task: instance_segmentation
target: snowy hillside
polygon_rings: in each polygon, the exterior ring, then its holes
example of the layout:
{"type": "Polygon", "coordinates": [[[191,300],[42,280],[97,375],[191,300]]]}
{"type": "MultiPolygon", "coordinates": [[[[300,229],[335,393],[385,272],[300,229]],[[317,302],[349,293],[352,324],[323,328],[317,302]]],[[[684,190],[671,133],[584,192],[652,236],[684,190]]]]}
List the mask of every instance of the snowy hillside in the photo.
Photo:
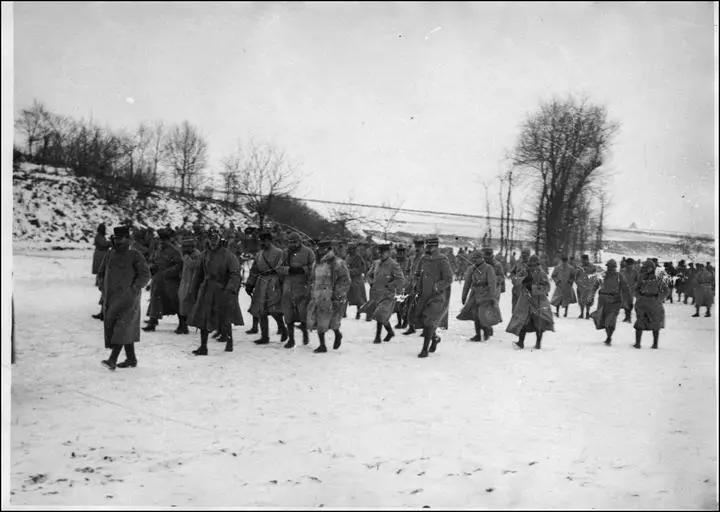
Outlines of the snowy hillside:
{"type": "Polygon", "coordinates": [[[49,167],[43,170],[38,165],[23,163],[13,172],[13,241],[17,246],[36,245],[67,247],[91,247],[97,225],[104,221],[110,228],[128,217],[132,218],[136,225],[157,227],[170,223],[173,227],[183,225],[183,217],[187,216],[191,222],[201,217],[206,223],[227,224],[231,219],[238,227],[246,224],[244,212],[226,208],[216,202],[184,197],[165,191],[154,192],[147,199],[138,199],[136,191],[129,191],[128,197],[120,204],[112,205],[100,198],[97,190],[89,179],[75,176],[67,170],[49,167]]]}

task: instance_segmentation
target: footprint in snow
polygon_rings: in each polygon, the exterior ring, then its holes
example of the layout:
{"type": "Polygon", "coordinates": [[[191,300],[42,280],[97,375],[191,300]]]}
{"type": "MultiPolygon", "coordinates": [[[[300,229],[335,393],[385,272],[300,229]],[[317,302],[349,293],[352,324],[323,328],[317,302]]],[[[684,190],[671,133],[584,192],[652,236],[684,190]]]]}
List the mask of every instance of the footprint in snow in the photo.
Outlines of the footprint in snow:
{"type": "Polygon", "coordinates": [[[493,492],[494,490],[494,488],[490,487],[491,488],[486,488],[485,491],[489,493],[493,492]]]}
{"type": "Polygon", "coordinates": [[[410,494],[416,494],[422,492],[423,490],[421,487],[420,489],[416,489],[410,492],[410,494]]]}
{"type": "Polygon", "coordinates": [[[531,466],[537,464],[537,461],[532,461],[527,465],[531,466]]]}
{"type": "Polygon", "coordinates": [[[515,470],[505,470],[504,469],[503,474],[513,474],[518,472],[515,470]]]}

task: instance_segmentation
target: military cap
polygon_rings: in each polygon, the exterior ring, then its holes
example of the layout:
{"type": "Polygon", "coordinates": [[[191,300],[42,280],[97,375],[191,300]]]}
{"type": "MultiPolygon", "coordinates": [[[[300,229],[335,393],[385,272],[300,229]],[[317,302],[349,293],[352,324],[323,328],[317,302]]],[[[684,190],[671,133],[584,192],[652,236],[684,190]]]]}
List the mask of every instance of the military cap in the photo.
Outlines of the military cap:
{"type": "Polygon", "coordinates": [[[413,241],[414,245],[423,245],[425,244],[425,240],[421,239],[414,239],[413,241]]]}
{"type": "Polygon", "coordinates": [[[129,227],[126,225],[120,225],[122,226],[114,227],[113,232],[114,236],[117,237],[129,237],[129,227]]]}
{"type": "Polygon", "coordinates": [[[170,228],[162,228],[158,230],[158,234],[159,238],[163,240],[171,238],[174,234],[174,231],[170,228]]]}
{"type": "Polygon", "coordinates": [[[589,260],[589,255],[585,254],[583,254],[582,256],[581,254],[581,259],[584,260],[589,260]]]}
{"type": "Polygon", "coordinates": [[[323,248],[332,247],[333,243],[333,241],[329,239],[324,239],[317,241],[317,246],[323,248]]]}
{"type": "Polygon", "coordinates": [[[265,240],[272,240],[272,235],[270,232],[266,231],[261,231],[263,232],[260,232],[258,237],[260,241],[265,240]]]}
{"type": "Polygon", "coordinates": [[[396,251],[399,253],[402,252],[402,253],[406,252],[406,248],[405,247],[401,245],[396,247],[396,251]]]}
{"type": "Polygon", "coordinates": [[[630,264],[631,265],[635,263],[635,260],[632,258],[628,258],[625,260],[626,264],[630,264]]]}
{"type": "Polygon", "coordinates": [[[481,249],[481,252],[484,253],[492,253],[494,252],[492,247],[487,246],[483,246],[481,249]]]}
{"type": "Polygon", "coordinates": [[[438,237],[430,237],[425,240],[425,244],[428,245],[433,246],[437,246],[439,245],[439,241],[438,237]]]}
{"type": "Polygon", "coordinates": [[[652,259],[648,258],[642,263],[641,267],[646,268],[651,268],[654,270],[656,267],[655,263],[652,259]]]}
{"type": "Polygon", "coordinates": [[[381,252],[385,251],[389,251],[391,248],[391,244],[382,244],[378,245],[378,250],[381,252]]]}
{"type": "Polygon", "coordinates": [[[616,260],[612,259],[611,259],[606,262],[606,266],[609,268],[611,267],[613,268],[617,268],[617,264],[616,260]]]}
{"type": "Polygon", "coordinates": [[[539,265],[539,259],[537,255],[531,255],[528,260],[528,265],[539,265]]]}
{"type": "Polygon", "coordinates": [[[291,232],[288,236],[288,241],[299,242],[301,241],[301,239],[300,235],[296,232],[291,232]]]}
{"type": "Polygon", "coordinates": [[[193,247],[196,245],[196,241],[194,237],[187,237],[183,238],[181,243],[182,247],[193,247]]]}

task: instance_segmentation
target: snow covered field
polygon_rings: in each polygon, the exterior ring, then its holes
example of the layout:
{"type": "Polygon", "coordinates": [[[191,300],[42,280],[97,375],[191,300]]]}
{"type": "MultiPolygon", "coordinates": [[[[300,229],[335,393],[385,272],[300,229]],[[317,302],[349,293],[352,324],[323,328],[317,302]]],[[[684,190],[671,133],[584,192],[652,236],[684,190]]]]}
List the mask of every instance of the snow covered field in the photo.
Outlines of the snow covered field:
{"type": "MultiPolygon", "coordinates": [[[[235,352],[225,353],[222,344],[211,341],[209,357],[192,356],[200,334],[174,335],[176,319],[162,319],[156,333],[142,333],[138,368],[109,371],[99,364],[109,354],[103,347],[102,324],[89,316],[99,310],[91,270],[91,251],[22,251],[13,255],[16,361],[12,371],[11,456],[11,505],[56,506],[300,507],[649,508],[718,509],[716,318],[692,318],[690,305],[666,304],[667,328],[661,332],[660,350],[650,350],[651,334],[645,333],[642,350],[634,350],[632,326],[620,322],[613,347],[603,346],[604,332],[595,331],[590,320],[580,320],[574,305],[568,318],[556,319],[556,332],[545,335],[542,350],[513,351],[512,335],[502,332],[511,313],[509,292],[501,300],[504,322],[489,343],[468,343],[473,324],[453,319],[460,308],[460,283],[453,287],[450,331],[443,331],[437,353],[419,360],[420,337],[399,335],[383,345],[373,345],[374,324],[354,320],[354,307],[342,326],[345,336],[340,351],[312,354],[317,342],[313,332],[310,345],[284,350],[277,335],[269,346],[256,346],[244,328],[235,327],[235,352]]],[[[250,301],[243,290],[240,296],[244,313],[250,301]]]]}

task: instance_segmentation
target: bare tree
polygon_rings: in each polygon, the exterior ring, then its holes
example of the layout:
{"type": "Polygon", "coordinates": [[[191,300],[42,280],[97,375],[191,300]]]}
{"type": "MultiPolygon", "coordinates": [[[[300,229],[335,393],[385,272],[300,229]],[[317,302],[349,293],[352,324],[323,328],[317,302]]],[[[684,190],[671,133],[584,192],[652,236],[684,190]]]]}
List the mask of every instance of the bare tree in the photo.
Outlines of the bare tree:
{"type": "Polygon", "coordinates": [[[207,164],[207,144],[197,128],[185,121],[179,125],[175,125],[169,132],[164,147],[164,156],[168,165],[172,170],[176,179],[180,181],[180,193],[192,192],[198,185],[200,174],[207,164]]]}
{"type": "Polygon", "coordinates": [[[584,190],[597,178],[612,137],[619,127],[617,123],[609,121],[605,107],[589,104],[586,100],[578,101],[570,97],[563,101],[556,99],[541,105],[538,111],[530,116],[525,122],[513,155],[514,164],[529,170],[536,180],[538,193],[536,235],[536,250],[542,245],[551,258],[559,250],[568,250],[570,242],[567,228],[571,226],[584,190]]]}
{"type": "Polygon", "coordinates": [[[21,110],[20,115],[15,123],[17,129],[25,133],[27,141],[27,150],[29,158],[34,156],[33,149],[36,142],[42,140],[48,129],[47,122],[49,113],[43,104],[34,99],[32,107],[21,110]]]}
{"type": "Polygon", "coordinates": [[[331,209],[329,216],[332,222],[336,224],[340,233],[344,233],[353,230],[351,229],[359,224],[364,224],[370,222],[367,216],[363,215],[361,209],[353,205],[353,199],[351,195],[344,206],[331,209]]]}
{"type": "Polygon", "coordinates": [[[388,242],[388,234],[397,223],[397,216],[401,210],[403,202],[397,200],[392,203],[383,201],[382,205],[388,212],[387,216],[383,220],[378,223],[381,227],[384,241],[388,242]]]}
{"type": "Polygon", "coordinates": [[[290,162],[284,152],[270,144],[259,144],[251,140],[244,149],[241,145],[235,153],[224,160],[232,164],[230,168],[237,171],[237,183],[240,193],[246,196],[245,208],[256,217],[259,227],[263,230],[267,216],[272,210],[274,199],[282,195],[288,195],[294,191],[298,185],[300,180],[299,172],[296,166],[290,162]]]}

